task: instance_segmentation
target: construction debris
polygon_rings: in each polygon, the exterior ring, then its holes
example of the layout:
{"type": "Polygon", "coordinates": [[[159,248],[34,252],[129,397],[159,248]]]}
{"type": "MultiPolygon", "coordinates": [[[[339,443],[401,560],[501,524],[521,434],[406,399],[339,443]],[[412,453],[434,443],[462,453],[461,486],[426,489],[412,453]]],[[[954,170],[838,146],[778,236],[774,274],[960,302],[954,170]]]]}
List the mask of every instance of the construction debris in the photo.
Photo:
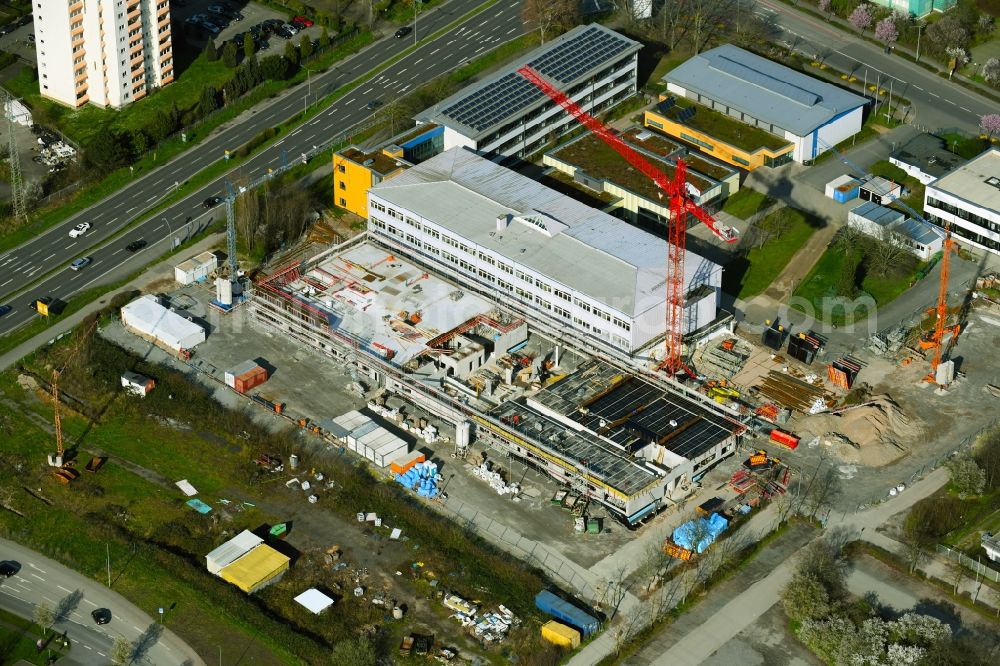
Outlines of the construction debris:
{"type": "Polygon", "coordinates": [[[492,463],[487,460],[473,470],[473,475],[487,482],[498,494],[503,495],[509,494],[516,497],[520,491],[518,483],[506,483],[500,473],[492,469],[492,463]]]}
{"type": "Polygon", "coordinates": [[[908,327],[899,325],[876,333],[868,338],[866,345],[869,350],[877,356],[888,357],[893,355],[900,351],[905,344],[908,334],[908,327]]]}
{"type": "Polygon", "coordinates": [[[923,431],[923,424],[910,418],[889,395],[877,395],[865,402],[810,417],[802,421],[800,428],[820,438],[820,443],[831,448],[844,462],[874,466],[879,466],[887,464],[903,455],[909,446],[923,431]]]}
{"type": "Polygon", "coordinates": [[[804,413],[815,413],[818,400],[822,409],[835,404],[835,397],[823,389],[822,384],[815,384],[794,377],[789,374],[772,370],[757,388],[759,393],[769,399],[779,404],[804,413]]]}

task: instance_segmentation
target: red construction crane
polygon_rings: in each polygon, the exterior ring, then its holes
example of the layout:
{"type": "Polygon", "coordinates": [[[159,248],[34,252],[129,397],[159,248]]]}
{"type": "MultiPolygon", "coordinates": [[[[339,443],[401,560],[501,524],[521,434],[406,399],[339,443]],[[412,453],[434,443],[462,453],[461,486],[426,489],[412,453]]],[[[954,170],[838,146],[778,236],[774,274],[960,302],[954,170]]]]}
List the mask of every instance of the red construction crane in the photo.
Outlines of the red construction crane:
{"type": "Polygon", "coordinates": [[[931,363],[931,372],[925,379],[929,382],[936,382],[937,369],[942,360],[944,349],[944,338],[947,333],[951,333],[953,341],[958,335],[961,323],[947,328],[948,307],[947,298],[950,267],[950,257],[954,242],[951,237],[950,225],[946,224],[944,229],[945,233],[941,263],[941,269],[937,302],[935,309],[935,319],[934,328],[927,342],[921,344],[922,347],[933,347],[934,351],[931,363]]]}
{"type": "Polygon", "coordinates": [[[683,372],[692,375],[682,360],[684,293],[684,265],[686,241],[686,220],[689,213],[703,223],[718,237],[727,242],[735,242],[738,238],[734,229],[720,225],[692,199],[686,181],[686,163],[677,158],[674,179],[670,179],[621,139],[601,122],[586,112],[564,93],[552,85],[530,66],[526,65],[517,70],[519,74],[538,88],[574,118],[656,184],[669,199],[668,244],[666,314],[666,350],[664,360],[660,367],[672,374],[683,372]]]}

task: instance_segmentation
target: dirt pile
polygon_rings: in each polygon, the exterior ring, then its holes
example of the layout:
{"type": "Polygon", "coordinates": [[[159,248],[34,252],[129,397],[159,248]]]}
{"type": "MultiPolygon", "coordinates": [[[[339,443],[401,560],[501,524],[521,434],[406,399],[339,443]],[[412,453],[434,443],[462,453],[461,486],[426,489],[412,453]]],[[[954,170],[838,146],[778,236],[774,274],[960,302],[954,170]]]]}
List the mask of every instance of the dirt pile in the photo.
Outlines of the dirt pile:
{"type": "Polygon", "coordinates": [[[802,429],[819,439],[821,445],[829,448],[844,462],[878,467],[888,464],[905,454],[909,447],[923,431],[923,422],[908,416],[890,396],[884,394],[872,397],[862,404],[830,412],[809,416],[804,420],[802,429]]]}

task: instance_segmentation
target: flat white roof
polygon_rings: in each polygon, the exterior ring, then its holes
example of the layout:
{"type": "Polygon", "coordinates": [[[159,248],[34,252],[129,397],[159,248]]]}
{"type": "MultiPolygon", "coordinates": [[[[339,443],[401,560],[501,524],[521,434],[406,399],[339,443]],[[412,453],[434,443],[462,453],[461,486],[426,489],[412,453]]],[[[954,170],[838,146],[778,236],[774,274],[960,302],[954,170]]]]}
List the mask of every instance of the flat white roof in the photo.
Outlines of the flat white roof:
{"type": "Polygon", "coordinates": [[[1000,213],[1000,150],[991,149],[958,168],[931,183],[927,187],[948,193],[974,205],[1000,213]]]}
{"type": "Polygon", "coordinates": [[[206,555],[206,559],[209,564],[209,570],[216,574],[220,569],[230,564],[254,548],[263,543],[263,539],[247,530],[243,530],[242,532],[219,546],[206,555]]]}
{"type": "MultiPolygon", "coordinates": [[[[632,317],[665,303],[667,248],[666,241],[462,148],[452,148],[370,189],[371,194],[420,216],[473,243],[632,317]],[[497,217],[513,216],[505,231],[497,232],[497,217]],[[539,220],[533,224],[524,218],[539,220]]],[[[685,261],[685,285],[688,290],[705,283],[722,267],[688,250],[685,261]]]]}
{"type": "Polygon", "coordinates": [[[205,340],[205,331],[200,325],[161,305],[154,295],[145,295],[125,305],[121,310],[123,322],[144,334],[157,339],[174,349],[182,347],[191,347],[205,340]]]}
{"type": "Polygon", "coordinates": [[[424,271],[420,268],[369,243],[360,243],[338,254],[327,256],[296,280],[285,287],[313,306],[327,313],[331,330],[361,341],[375,350],[391,350],[393,363],[401,364],[425,352],[429,341],[480,315],[491,313],[493,307],[487,301],[424,271]]]}
{"type": "Polygon", "coordinates": [[[315,614],[318,614],[333,604],[334,600],[315,588],[310,588],[294,598],[295,601],[315,614]]]}

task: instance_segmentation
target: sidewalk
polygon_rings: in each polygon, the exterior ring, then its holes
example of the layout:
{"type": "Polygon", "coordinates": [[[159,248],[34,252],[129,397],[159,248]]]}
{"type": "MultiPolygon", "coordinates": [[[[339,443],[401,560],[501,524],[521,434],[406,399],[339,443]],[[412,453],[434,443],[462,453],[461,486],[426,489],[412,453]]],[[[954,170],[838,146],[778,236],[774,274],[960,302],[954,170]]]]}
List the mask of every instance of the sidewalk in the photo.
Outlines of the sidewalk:
{"type": "MultiPolygon", "coordinates": [[[[166,279],[173,279],[173,264],[178,263],[188,256],[193,256],[201,252],[213,249],[225,241],[225,233],[218,233],[207,236],[173,256],[160,258],[146,268],[142,274],[133,281],[104,295],[97,300],[89,303],[78,311],[60,320],[47,329],[7,353],[0,356],[0,371],[6,370],[17,363],[20,359],[75,327],[89,315],[102,309],[119,293],[137,289],[141,290],[149,284],[166,279]]],[[[109,273],[105,282],[113,282],[121,278],[109,273]]]]}

